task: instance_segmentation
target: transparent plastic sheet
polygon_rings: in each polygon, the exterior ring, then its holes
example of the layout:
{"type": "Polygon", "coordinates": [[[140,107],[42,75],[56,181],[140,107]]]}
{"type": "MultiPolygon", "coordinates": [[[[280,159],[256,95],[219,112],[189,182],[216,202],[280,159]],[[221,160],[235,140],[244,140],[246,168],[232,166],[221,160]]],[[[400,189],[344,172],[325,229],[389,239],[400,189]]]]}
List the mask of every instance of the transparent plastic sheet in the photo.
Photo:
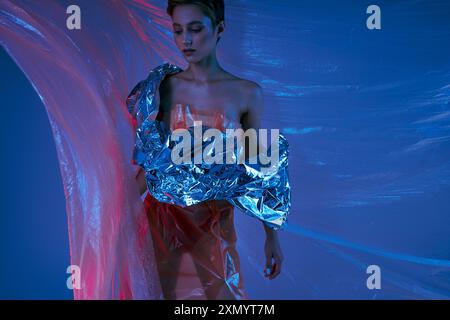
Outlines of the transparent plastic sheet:
{"type": "MultiPolygon", "coordinates": [[[[422,299],[450,297],[450,272],[448,208],[449,172],[449,123],[448,14],[448,1],[380,2],[384,12],[397,18],[389,20],[390,28],[374,33],[364,29],[365,5],[341,0],[338,10],[323,10],[338,6],[335,1],[231,1],[227,3],[227,34],[219,46],[219,57],[228,70],[261,83],[266,94],[265,122],[280,127],[291,139],[293,206],[289,228],[281,235],[285,261],[280,278],[269,283],[262,275],[262,233],[252,220],[236,215],[238,246],[247,290],[252,298],[315,298],[422,299]],[[366,267],[373,263],[382,267],[382,290],[368,290],[366,267]]],[[[83,13],[83,32],[65,30],[65,11],[70,1],[16,1],[1,0],[0,5],[0,41],[33,84],[47,109],[54,133],[67,197],[72,260],[88,267],[85,272],[93,281],[82,291],[75,292],[75,298],[120,298],[115,273],[118,253],[110,240],[119,240],[117,230],[109,227],[106,208],[120,208],[120,193],[113,188],[120,180],[115,177],[103,184],[114,165],[106,161],[93,170],[96,150],[114,150],[114,143],[99,143],[120,140],[124,158],[116,172],[128,169],[133,133],[123,102],[130,90],[153,67],[165,61],[183,65],[170,36],[170,24],[164,13],[165,1],[78,1],[83,13]],[[94,226],[101,221],[103,230],[83,229],[83,224],[94,226]],[[107,237],[98,234],[110,235],[99,256],[96,251],[107,237]],[[75,214],[91,219],[72,220],[75,214]],[[81,100],[97,108],[84,108],[81,100]],[[91,134],[95,127],[100,136],[91,134]],[[105,198],[113,202],[96,201],[105,198]]],[[[154,267],[151,277],[122,287],[123,292],[136,292],[157,280],[154,267]]],[[[157,297],[160,289],[153,288],[138,294],[123,294],[122,297],[157,297]]],[[[130,213],[113,209],[114,222],[130,213]]],[[[127,273],[145,275],[132,267],[127,273]]],[[[130,227],[128,242],[132,240],[134,227],[130,227]]],[[[135,204],[133,196],[125,197],[135,204]]]]}
{"type": "Polygon", "coordinates": [[[168,38],[159,28],[160,24],[167,26],[168,21],[163,19],[163,10],[142,1],[81,1],[77,3],[82,9],[82,30],[70,30],[65,27],[66,11],[71,1],[0,1],[0,40],[2,45],[24,72],[39,95],[47,111],[53,132],[58,155],[66,199],[70,244],[71,265],[80,266],[81,290],[74,289],[74,299],[161,299],[161,290],[157,274],[152,243],[145,212],[134,177],[136,167],[131,164],[131,152],[134,141],[134,132],[124,103],[129,91],[160,57],[169,58],[174,50],[164,46],[159,39],[168,44],[168,38]],[[154,28],[142,28],[151,17],[155,22],[154,28]]]}

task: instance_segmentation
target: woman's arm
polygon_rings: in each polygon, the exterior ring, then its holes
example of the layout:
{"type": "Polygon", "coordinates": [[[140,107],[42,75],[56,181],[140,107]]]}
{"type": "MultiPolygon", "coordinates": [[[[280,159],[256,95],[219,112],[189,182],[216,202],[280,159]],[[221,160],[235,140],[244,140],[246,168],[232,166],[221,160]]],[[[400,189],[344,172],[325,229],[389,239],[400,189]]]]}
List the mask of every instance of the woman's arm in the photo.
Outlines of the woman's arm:
{"type": "Polygon", "coordinates": [[[138,184],[139,189],[139,193],[141,196],[146,192],[147,188],[144,170],[141,167],[135,177],[138,184]]]}
{"type": "MultiPolygon", "coordinates": [[[[269,279],[273,279],[281,272],[281,268],[283,257],[277,231],[271,228],[262,221],[266,235],[266,238],[264,248],[266,259],[264,271],[265,276],[269,279]]],[[[250,82],[248,95],[249,97],[246,111],[242,116],[241,120],[243,131],[252,128],[257,130],[260,129],[261,117],[264,107],[262,88],[257,83],[250,82]]],[[[262,152],[265,147],[260,144],[265,142],[258,142],[258,152],[262,152]]],[[[249,155],[249,149],[246,143],[245,154],[245,159],[248,159],[249,155]]]]}

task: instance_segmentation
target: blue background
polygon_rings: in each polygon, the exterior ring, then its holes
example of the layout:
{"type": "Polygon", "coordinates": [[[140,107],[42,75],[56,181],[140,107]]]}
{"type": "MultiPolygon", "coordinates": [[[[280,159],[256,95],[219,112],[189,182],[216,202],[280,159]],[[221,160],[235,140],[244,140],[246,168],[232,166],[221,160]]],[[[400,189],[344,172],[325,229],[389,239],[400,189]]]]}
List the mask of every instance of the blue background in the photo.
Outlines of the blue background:
{"type": "Polygon", "coordinates": [[[27,79],[2,48],[0,52],[0,67],[3,76],[0,77],[2,102],[0,122],[0,142],[2,153],[0,160],[1,180],[0,202],[1,206],[0,225],[0,299],[71,299],[73,295],[66,285],[66,269],[70,264],[68,232],[66,219],[64,194],[54,142],[46,112],[38,96],[27,79]]]}
{"type": "MultiPolygon", "coordinates": [[[[223,65],[242,76],[255,80],[263,86],[266,97],[265,127],[279,127],[288,137],[291,147],[290,169],[293,195],[291,222],[287,230],[280,235],[285,259],[283,273],[270,284],[254,271],[262,268],[262,252],[253,252],[250,248],[262,245],[262,227],[247,228],[255,223],[248,217],[237,215],[237,229],[244,276],[252,298],[297,298],[384,299],[450,298],[450,292],[450,88],[450,3],[446,1],[376,1],[382,11],[382,30],[368,30],[365,26],[369,1],[230,1],[227,33],[219,45],[230,48],[223,65]],[[383,290],[368,290],[366,269],[371,263],[382,267],[383,290]],[[244,70],[233,65],[234,60],[246,66],[244,70]],[[232,50],[237,43],[241,50],[232,50]]],[[[30,83],[5,52],[1,50],[1,147],[0,298],[71,299],[73,294],[66,287],[66,269],[70,262],[64,195],[55,148],[45,109],[30,83]]]]}

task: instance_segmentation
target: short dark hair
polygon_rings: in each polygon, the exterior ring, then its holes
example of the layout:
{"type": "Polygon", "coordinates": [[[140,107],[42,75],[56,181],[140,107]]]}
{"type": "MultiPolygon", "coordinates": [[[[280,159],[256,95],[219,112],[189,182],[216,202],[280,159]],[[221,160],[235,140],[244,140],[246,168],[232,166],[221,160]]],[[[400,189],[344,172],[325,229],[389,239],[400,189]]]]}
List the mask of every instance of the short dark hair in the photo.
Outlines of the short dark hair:
{"type": "Polygon", "coordinates": [[[189,5],[187,4],[197,5],[201,9],[203,13],[211,19],[213,27],[217,26],[221,22],[225,20],[224,13],[224,0],[168,0],[167,12],[171,17],[173,14],[173,12],[176,6],[183,5],[189,5]]]}

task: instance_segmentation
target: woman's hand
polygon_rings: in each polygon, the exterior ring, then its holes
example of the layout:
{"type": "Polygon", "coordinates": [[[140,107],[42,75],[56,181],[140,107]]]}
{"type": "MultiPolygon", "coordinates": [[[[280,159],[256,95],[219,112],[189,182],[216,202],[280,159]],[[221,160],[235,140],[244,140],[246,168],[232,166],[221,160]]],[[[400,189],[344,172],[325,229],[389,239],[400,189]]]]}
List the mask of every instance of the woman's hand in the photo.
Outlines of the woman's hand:
{"type": "Polygon", "coordinates": [[[278,238],[276,231],[272,229],[267,229],[269,227],[266,227],[266,237],[264,248],[266,259],[264,273],[265,277],[271,280],[278,276],[280,274],[282,265],[283,257],[280,244],[278,238]]]}

